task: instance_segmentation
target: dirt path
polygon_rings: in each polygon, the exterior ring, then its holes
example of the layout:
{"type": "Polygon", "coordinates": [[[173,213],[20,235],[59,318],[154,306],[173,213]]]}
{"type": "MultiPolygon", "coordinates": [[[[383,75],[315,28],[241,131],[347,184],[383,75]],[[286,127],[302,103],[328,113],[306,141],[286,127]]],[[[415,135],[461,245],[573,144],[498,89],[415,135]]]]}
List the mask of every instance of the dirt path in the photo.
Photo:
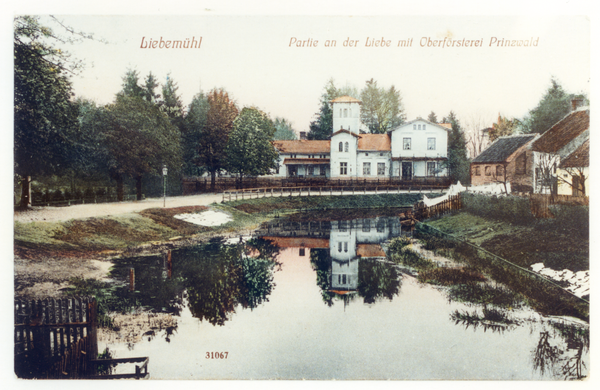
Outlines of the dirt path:
{"type": "MultiPolygon", "coordinates": [[[[22,222],[47,221],[45,222],[58,221],[66,221],[72,219],[80,219],[94,217],[102,217],[135,212],[150,208],[163,207],[163,198],[151,198],[140,201],[135,201],[115,203],[87,204],[75,205],[63,207],[35,207],[27,211],[16,211],[14,214],[14,221],[22,222]]],[[[170,197],[166,197],[166,207],[194,206],[195,205],[208,205],[215,202],[219,202],[223,199],[221,194],[201,194],[201,195],[170,197]]]]}

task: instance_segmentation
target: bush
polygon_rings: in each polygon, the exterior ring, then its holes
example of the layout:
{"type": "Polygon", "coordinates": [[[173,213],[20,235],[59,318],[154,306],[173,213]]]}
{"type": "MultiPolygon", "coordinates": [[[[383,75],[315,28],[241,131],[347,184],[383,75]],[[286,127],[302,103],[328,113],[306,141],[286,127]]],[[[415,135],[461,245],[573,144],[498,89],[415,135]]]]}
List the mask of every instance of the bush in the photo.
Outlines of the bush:
{"type": "Polygon", "coordinates": [[[529,199],[515,196],[491,196],[476,194],[462,193],[461,197],[463,204],[463,209],[472,214],[487,218],[495,219],[519,225],[528,225],[536,221],[530,209],[529,199]]]}
{"type": "Polygon", "coordinates": [[[568,235],[577,237],[581,239],[588,240],[589,238],[589,206],[571,205],[555,205],[550,207],[551,213],[556,217],[553,219],[542,219],[538,221],[538,228],[541,230],[551,230],[568,235]]]}

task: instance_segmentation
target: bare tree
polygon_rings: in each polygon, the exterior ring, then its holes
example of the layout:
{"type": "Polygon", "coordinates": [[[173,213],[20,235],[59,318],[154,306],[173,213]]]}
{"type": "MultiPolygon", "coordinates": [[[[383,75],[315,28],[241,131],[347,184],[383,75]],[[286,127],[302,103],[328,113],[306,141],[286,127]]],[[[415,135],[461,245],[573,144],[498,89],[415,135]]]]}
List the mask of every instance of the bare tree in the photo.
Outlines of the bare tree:
{"type": "Polygon", "coordinates": [[[464,125],[467,150],[468,150],[471,158],[477,157],[489,144],[489,138],[487,133],[488,123],[482,114],[478,112],[469,116],[465,121],[465,127],[464,125]]]}

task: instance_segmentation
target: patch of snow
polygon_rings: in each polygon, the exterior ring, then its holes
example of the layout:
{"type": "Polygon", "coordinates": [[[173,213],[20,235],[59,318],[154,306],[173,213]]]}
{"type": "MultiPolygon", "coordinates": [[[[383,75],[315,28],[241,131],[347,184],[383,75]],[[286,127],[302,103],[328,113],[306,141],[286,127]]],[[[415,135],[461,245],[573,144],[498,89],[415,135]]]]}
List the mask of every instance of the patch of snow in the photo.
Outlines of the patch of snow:
{"type": "Polygon", "coordinates": [[[467,189],[458,180],[457,184],[451,185],[448,190],[445,194],[441,196],[436,198],[430,199],[425,195],[423,195],[423,202],[425,206],[430,207],[434,205],[438,204],[449,199],[449,196],[453,196],[459,194],[467,189]]]}
{"type": "Polygon", "coordinates": [[[483,185],[475,186],[471,186],[467,191],[472,193],[489,194],[494,194],[499,195],[506,194],[506,192],[511,193],[511,188],[510,183],[506,183],[506,191],[505,188],[504,183],[492,183],[483,185]]]}
{"type": "Polygon", "coordinates": [[[569,284],[566,289],[579,297],[582,297],[589,294],[589,271],[580,271],[575,273],[571,270],[565,269],[561,271],[554,270],[550,268],[546,268],[543,263],[537,263],[532,265],[531,264],[531,269],[535,272],[557,281],[565,281],[569,284]]]}
{"type": "Polygon", "coordinates": [[[232,219],[230,215],[220,211],[208,210],[201,213],[183,214],[178,214],[173,217],[193,224],[204,226],[218,226],[231,221],[232,219]]]}

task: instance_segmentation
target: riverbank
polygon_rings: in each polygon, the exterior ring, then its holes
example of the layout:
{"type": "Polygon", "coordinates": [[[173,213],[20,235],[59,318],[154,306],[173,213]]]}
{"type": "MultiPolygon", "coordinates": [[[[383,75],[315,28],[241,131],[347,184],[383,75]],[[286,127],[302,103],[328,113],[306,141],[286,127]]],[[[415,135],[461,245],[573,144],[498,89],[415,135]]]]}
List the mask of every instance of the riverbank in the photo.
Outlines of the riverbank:
{"type": "Polygon", "coordinates": [[[438,264],[411,247],[407,249],[401,242],[395,241],[390,246],[390,256],[397,262],[405,265],[416,271],[420,282],[444,286],[454,298],[475,300],[482,304],[501,305],[505,309],[520,304],[525,304],[546,315],[572,316],[589,321],[589,290],[583,294],[574,294],[584,286],[573,287],[565,280],[551,280],[533,272],[542,264],[552,264],[553,269],[578,271],[589,275],[589,242],[583,236],[566,234],[561,226],[554,226],[551,221],[539,221],[534,224],[520,226],[489,218],[483,218],[463,211],[427,221],[417,227],[414,236],[422,243],[419,247],[452,260],[452,264],[438,264]],[[489,284],[490,280],[503,287],[499,288],[489,284]],[[506,295],[506,290],[512,292],[509,300],[506,295]]]}
{"type": "MultiPolygon", "coordinates": [[[[112,258],[137,254],[159,253],[164,250],[193,245],[218,236],[227,237],[249,234],[264,222],[281,216],[295,214],[302,211],[315,210],[324,215],[341,218],[345,216],[369,215],[370,211],[359,211],[365,208],[374,208],[394,213],[397,207],[409,207],[423,197],[419,194],[381,194],[375,195],[331,196],[282,198],[278,197],[236,201],[219,204],[182,206],[162,208],[153,203],[148,203],[154,207],[118,214],[106,209],[107,205],[88,206],[77,218],[64,220],[55,216],[46,221],[31,217],[42,213],[16,216],[14,225],[15,283],[15,294],[20,297],[31,298],[60,295],[73,278],[101,278],[105,275],[112,258]],[[229,220],[209,226],[199,225],[174,217],[183,214],[188,215],[201,214],[208,211],[224,213],[229,220]]],[[[193,197],[183,197],[174,204],[180,204],[187,199],[192,203],[198,203],[202,201],[193,197]]],[[[64,207],[64,215],[78,215],[69,207],[64,207]]],[[[139,208],[141,204],[134,204],[125,209],[139,208]]],[[[116,203],[117,211],[125,206],[116,203]]],[[[55,210],[51,210],[51,215],[57,214],[55,210]]]]}

